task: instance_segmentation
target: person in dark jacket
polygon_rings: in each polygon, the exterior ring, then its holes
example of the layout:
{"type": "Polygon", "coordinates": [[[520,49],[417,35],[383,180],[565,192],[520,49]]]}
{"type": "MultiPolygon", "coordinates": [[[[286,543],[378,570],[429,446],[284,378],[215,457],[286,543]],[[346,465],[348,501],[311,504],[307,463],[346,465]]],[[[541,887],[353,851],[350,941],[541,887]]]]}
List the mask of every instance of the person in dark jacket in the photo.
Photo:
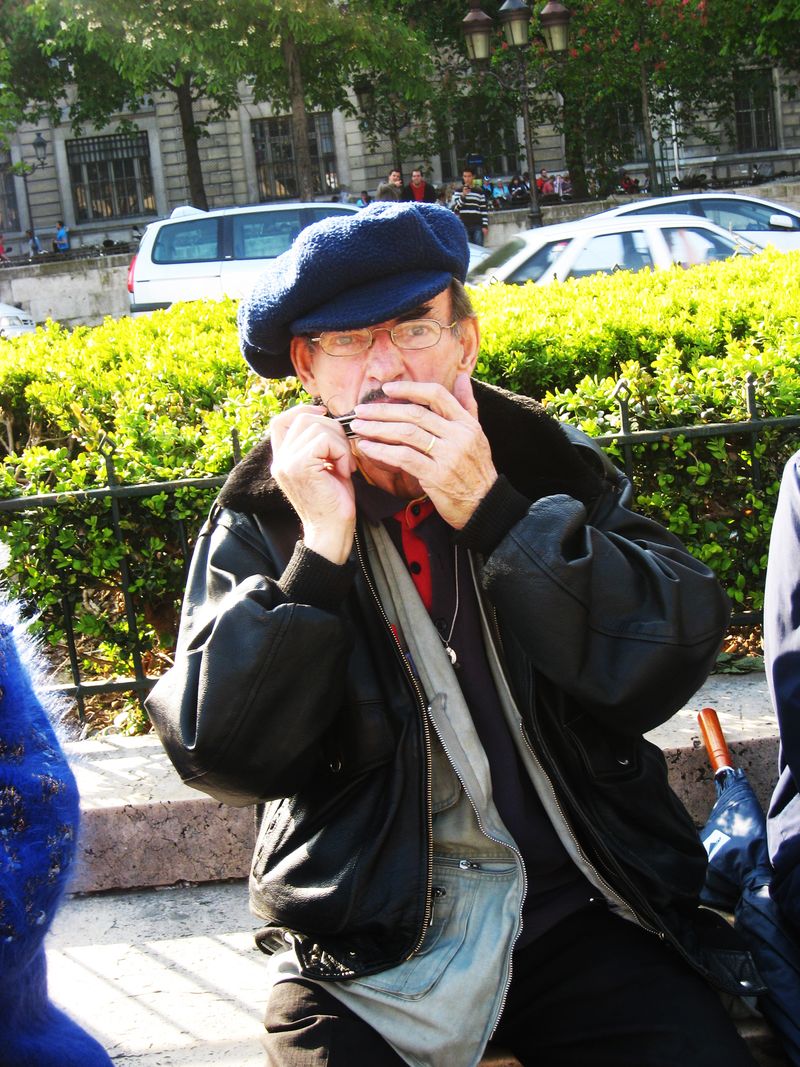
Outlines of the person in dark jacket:
{"type": "Polygon", "coordinates": [[[435,187],[424,180],[421,169],[415,168],[412,172],[410,181],[404,188],[402,196],[402,200],[408,202],[418,202],[435,203],[437,198],[435,187]]]}
{"type": "Polygon", "coordinates": [[[469,259],[465,228],[453,213],[436,205],[376,203],[353,215],[313,224],[262,276],[239,310],[240,343],[249,366],[268,379],[296,373],[313,399],[273,418],[269,435],[231,473],[200,535],[191,566],[174,665],[153,689],[147,708],[183,780],[229,804],[264,804],[250,880],[251,905],[264,922],[258,942],[270,955],[266,1045],[269,1064],[477,1066],[492,1033],[525,1063],[716,1067],[753,1064],[711,984],[731,992],[752,992],[758,981],[727,924],[697,906],[706,856],[689,816],[669,789],[662,752],[640,736],[684,706],[712,666],[728,617],[728,603],[711,572],[661,526],[630,511],[631,486],[588,439],[556,422],[536,402],[472,380],[480,329],[463,284],[469,259]]]}
{"type": "Polygon", "coordinates": [[[778,721],[781,741],[780,776],[771,801],[767,819],[768,840],[774,872],[770,891],[782,913],[791,923],[800,938],[800,796],[798,790],[800,779],[800,452],[796,452],[785,466],[770,541],[764,604],[764,646],[768,686],[778,721]]]}

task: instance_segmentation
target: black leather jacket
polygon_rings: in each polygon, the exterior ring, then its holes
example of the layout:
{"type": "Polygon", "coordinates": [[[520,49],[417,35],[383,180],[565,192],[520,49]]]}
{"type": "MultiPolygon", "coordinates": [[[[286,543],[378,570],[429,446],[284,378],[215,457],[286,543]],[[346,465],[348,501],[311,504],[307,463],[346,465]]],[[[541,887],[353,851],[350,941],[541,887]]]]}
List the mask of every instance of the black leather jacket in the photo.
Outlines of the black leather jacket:
{"type": "MultiPolygon", "coordinates": [[[[350,564],[338,568],[298,544],[298,520],[270,477],[269,443],[263,441],[233,472],[199,537],[187,589],[175,665],[157,684],[147,703],[151,718],[183,781],[233,805],[267,801],[250,883],[254,909],[276,929],[290,930],[304,971],[315,978],[350,978],[396,965],[419,947],[430,915],[431,814],[429,797],[430,745],[425,700],[382,614],[357,538],[350,564]]],[[[696,899],[704,878],[705,854],[688,814],[668,787],[664,756],[641,736],[684,705],[710,672],[728,617],[727,599],[710,571],[659,525],[628,510],[629,484],[585,438],[579,447],[535,402],[475,383],[480,418],[502,477],[458,539],[477,554],[485,598],[496,620],[497,644],[533,750],[548,774],[572,833],[613,897],[623,897],[646,927],[671,940],[700,969],[732,992],[742,992],[743,960],[713,916],[697,912],[696,899]],[[709,954],[707,942],[721,940],[723,951],[709,954]],[[698,939],[698,929],[707,922],[714,932],[698,939]]]]}

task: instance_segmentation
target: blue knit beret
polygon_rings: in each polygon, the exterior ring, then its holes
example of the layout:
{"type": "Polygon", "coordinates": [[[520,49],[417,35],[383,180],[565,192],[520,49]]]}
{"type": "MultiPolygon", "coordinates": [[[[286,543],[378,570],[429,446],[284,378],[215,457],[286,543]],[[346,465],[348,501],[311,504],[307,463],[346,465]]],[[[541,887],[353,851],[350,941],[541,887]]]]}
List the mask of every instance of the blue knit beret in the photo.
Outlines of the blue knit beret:
{"type": "Polygon", "coordinates": [[[302,230],[290,249],[276,259],[259,278],[249,296],[240,303],[238,318],[240,344],[246,361],[258,374],[268,378],[281,377],[294,373],[288,353],[292,336],[322,331],[369,326],[403,314],[445,290],[454,276],[464,282],[468,264],[468,247],[465,227],[457,216],[444,207],[425,203],[375,202],[357,213],[329,217],[302,230]]]}

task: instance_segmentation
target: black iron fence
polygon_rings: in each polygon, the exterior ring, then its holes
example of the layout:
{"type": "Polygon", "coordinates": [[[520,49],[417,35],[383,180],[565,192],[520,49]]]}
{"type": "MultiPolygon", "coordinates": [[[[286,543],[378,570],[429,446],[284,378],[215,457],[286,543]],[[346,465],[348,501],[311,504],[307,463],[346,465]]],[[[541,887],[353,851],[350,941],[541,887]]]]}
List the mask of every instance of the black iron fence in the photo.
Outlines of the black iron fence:
{"type": "MultiPolygon", "coordinates": [[[[26,513],[32,523],[43,510],[96,500],[107,502],[113,536],[121,551],[118,568],[119,588],[125,619],[125,645],[132,667],[132,676],[112,679],[89,676],[80,664],[86,655],[76,638],[74,616],[79,590],[63,596],[58,605],[66,648],[65,667],[51,688],[75,699],[80,720],[85,721],[85,699],[95,694],[135,694],[141,702],[156,680],[145,670],[129,556],[132,537],[124,533],[120,509],[120,501],[176,494],[185,489],[210,490],[220,488],[226,477],[222,475],[124,486],[117,480],[112,442],[105,438],[100,442],[108,483],[105,487],[0,500],[0,522],[8,513],[26,513]]],[[[615,392],[620,418],[620,431],[595,438],[603,447],[614,446],[628,477],[636,486],[637,476],[634,450],[646,442],[662,442],[680,437],[688,439],[715,438],[734,439],[743,437],[752,441],[750,469],[750,479],[754,492],[762,491],[762,476],[755,443],[769,429],[789,434],[800,429],[800,415],[762,418],[758,410],[755,379],[750,375],[746,384],[747,419],[735,422],[688,425],[650,430],[632,430],[627,383],[621,379],[615,392]]],[[[185,580],[191,551],[192,535],[199,527],[204,515],[198,511],[191,521],[178,517],[173,520],[175,539],[185,580]]],[[[733,622],[759,622],[757,615],[751,612],[733,617],[733,622]]],[[[240,459],[239,443],[234,434],[233,445],[234,463],[240,459]]]]}

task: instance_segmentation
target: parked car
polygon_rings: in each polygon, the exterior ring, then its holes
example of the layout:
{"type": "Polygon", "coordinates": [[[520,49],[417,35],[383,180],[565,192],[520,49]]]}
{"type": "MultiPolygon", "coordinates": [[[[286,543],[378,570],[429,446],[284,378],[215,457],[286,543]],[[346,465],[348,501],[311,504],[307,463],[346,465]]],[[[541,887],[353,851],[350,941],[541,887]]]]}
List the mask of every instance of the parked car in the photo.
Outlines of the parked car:
{"type": "Polygon", "coordinates": [[[800,212],[781,204],[758,198],[732,193],[708,192],[648,199],[625,204],[601,213],[605,216],[643,216],[665,214],[684,214],[707,219],[726,230],[740,234],[759,246],[773,245],[781,250],[800,249],[800,212]]]}
{"type": "Polygon", "coordinates": [[[726,258],[738,254],[752,254],[758,247],[704,219],[688,219],[681,215],[638,218],[610,218],[598,215],[568,223],[550,225],[516,234],[470,271],[467,279],[470,284],[494,282],[521,284],[529,281],[543,283],[623,270],[636,271],[646,268],[665,268],[677,264],[685,267],[726,258]]]}
{"type": "Polygon", "coordinates": [[[36,327],[34,321],[29,314],[18,307],[4,303],[0,303],[0,338],[10,338],[34,331],[36,327]]]}
{"type": "Polygon", "coordinates": [[[245,296],[270,260],[284,252],[303,228],[328,216],[350,214],[360,210],[354,206],[339,203],[293,202],[206,211],[186,206],[175,209],[169,218],[149,223],[128,271],[128,288],[131,314],[168,307],[176,301],[245,296]]]}
{"type": "Polygon", "coordinates": [[[468,242],[468,249],[469,255],[468,268],[470,271],[490,255],[492,250],[487,247],[468,242]]]}

